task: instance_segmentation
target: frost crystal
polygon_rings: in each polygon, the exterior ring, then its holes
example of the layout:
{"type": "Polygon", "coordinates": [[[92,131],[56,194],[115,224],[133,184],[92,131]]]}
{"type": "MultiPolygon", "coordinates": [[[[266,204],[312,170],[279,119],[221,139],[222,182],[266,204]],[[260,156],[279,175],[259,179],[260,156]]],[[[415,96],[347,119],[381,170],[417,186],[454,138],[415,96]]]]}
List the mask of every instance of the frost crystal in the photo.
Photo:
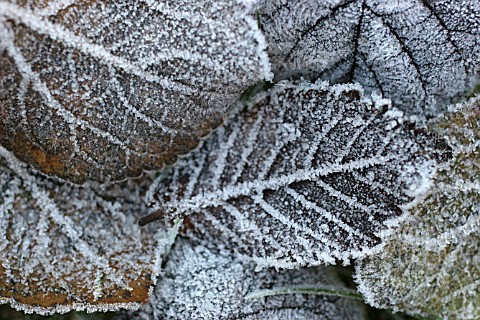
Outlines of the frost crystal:
{"type": "Polygon", "coordinates": [[[411,203],[417,194],[425,190],[439,158],[445,151],[441,141],[416,128],[402,117],[401,112],[389,108],[386,100],[363,98],[360,87],[352,85],[328,86],[324,83],[296,85],[286,84],[258,97],[249,107],[232,118],[227,125],[214,133],[197,152],[177,163],[171,176],[159,178],[152,186],[153,213],[139,222],[143,224],[163,215],[187,215],[190,236],[207,239],[222,238],[225,245],[253,259],[260,265],[290,268],[298,266],[334,263],[336,259],[342,259],[346,264],[348,259],[363,256],[379,244],[378,232],[402,214],[402,207],[411,203]]]}
{"type": "Polygon", "coordinates": [[[444,110],[445,102],[473,85],[480,69],[480,2],[476,0],[392,0],[388,1],[368,0],[263,0],[260,9],[262,26],[265,32],[272,62],[278,77],[304,76],[339,82],[360,82],[368,92],[375,91],[392,100],[396,106],[409,113],[424,116],[435,115],[444,110]]]}
{"type": "Polygon", "coordinates": [[[272,296],[261,299],[247,299],[248,294],[260,289],[270,289],[280,287],[296,287],[341,286],[341,282],[332,267],[282,271],[266,270],[255,272],[255,265],[235,258],[230,253],[217,250],[210,250],[200,245],[195,245],[183,239],[176,243],[163,274],[160,278],[149,304],[138,312],[129,315],[124,319],[204,319],[208,320],[229,319],[295,319],[310,320],[319,319],[332,320],[365,319],[363,303],[343,298],[296,294],[272,296]]]}
{"type": "Polygon", "coordinates": [[[105,182],[124,179],[129,176],[138,176],[145,170],[158,169],[197,146],[199,139],[221,123],[228,107],[242,91],[255,82],[269,76],[269,63],[264,49],[265,43],[254,19],[249,16],[253,2],[229,0],[212,1],[202,0],[160,1],[34,1],[35,5],[21,4],[25,1],[0,2],[0,144],[24,162],[31,164],[40,171],[79,183],[89,180],[105,182]]]}
{"type": "Polygon", "coordinates": [[[365,295],[366,301],[375,306],[434,316],[443,319],[480,319],[480,249],[480,156],[480,98],[475,98],[467,105],[457,109],[436,121],[435,126],[438,131],[447,136],[454,151],[454,159],[437,172],[434,187],[423,202],[411,210],[412,217],[404,223],[398,231],[389,238],[383,251],[358,263],[356,273],[359,290],[365,295]]]}
{"type": "Polygon", "coordinates": [[[150,182],[146,177],[141,181],[123,183],[101,191],[65,185],[34,175],[17,162],[8,151],[0,146],[0,303],[7,303],[28,313],[50,314],[56,312],[64,313],[73,310],[103,311],[121,308],[137,308],[148,299],[149,290],[158,274],[165,249],[172,240],[172,233],[165,228],[142,229],[136,226],[138,215],[147,210],[141,198],[150,182]]]}

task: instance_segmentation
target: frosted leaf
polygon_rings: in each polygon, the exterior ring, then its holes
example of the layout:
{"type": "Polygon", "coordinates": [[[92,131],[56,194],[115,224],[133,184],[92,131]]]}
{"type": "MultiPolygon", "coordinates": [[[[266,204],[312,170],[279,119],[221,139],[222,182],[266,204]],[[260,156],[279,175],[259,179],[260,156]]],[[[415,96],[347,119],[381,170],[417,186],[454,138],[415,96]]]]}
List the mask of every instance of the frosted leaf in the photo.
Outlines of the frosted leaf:
{"type": "Polygon", "coordinates": [[[214,249],[210,250],[200,245],[195,245],[183,239],[177,241],[156,287],[149,304],[138,312],[131,313],[123,319],[206,319],[210,320],[225,319],[293,319],[312,320],[316,319],[329,320],[365,319],[364,306],[361,302],[343,298],[296,294],[272,296],[261,299],[248,299],[246,295],[257,290],[289,286],[343,286],[333,267],[313,268],[277,272],[271,269],[255,272],[255,264],[237,259],[228,252],[214,249]]]}
{"type": "Polygon", "coordinates": [[[233,117],[226,126],[217,130],[196,153],[178,163],[170,176],[159,178],[152,186],[150,192],[153,203],[152,214],[139,221],[143,224],[165,215],[187,215],[187,225],[193,229],[189,235],[206,239],[221,237],[227,246],[255,260],[261,265],[291,268],[297,266],[334,263],[337,258],[347,263],[348,259],[364,256],[380,243],[377,234],[402,214],[402,207],[408,205],[426,188],[439,158],[445,151],[440,141],[420,130],[404,119],[400,111],[389,108],[388,101],[376,98],[372,100],[362,95],[361,88],[352,84],[330,87],[324,83],[296,85],[286,84],[256,98],[247,109],[233,117]]]}
{"type": "Polygon", "coordinates": [[[480,98],[475,98],[467,105],[457,109],[436,121],[435,128],[447,136],[454,151],[454,159],[437,172],[434,187],[423,202],[411,209],[411,217],[400,228],[397,232],[387,239],[385,249],[376,255],[359,262],[356,269],[356,280],[368,303],[379,307],[436,316],[443,319],[480,319],[480,249],[480,156],[480,98]]]}
{"type": "Polygon", "coordinates": [[[263,0],[260,7],[261,22],[267,38],[268,48],[277,77],[300,76],[319,78],[333,82],[360,82],[368,93],[374,91],[392,100],[397,107],[409,113],[424,116],[436,115],[445,109],[446,101],[473,86],[480,70],[480,2],[476,0],[395,0],[389,1],[367,0],[263,0]]]}
{"type": "Polygon", "coordinates": [[[143,170],[157,169],[175,161],[177,155],[186,153],[198,145],[199,139],[221,123],[228,107],[248,86],[269,75],[269,62],[264,51],[265,43],[255,21],[249,15],[253,1],[228,0],[214,1],[201,0],[163,1],[147,1],[36,1],[34,6],[17,4],[25,1],[0,2],[0,138],[0,144],[14,153],[16,157],[43,172],[79,183],[89,180],[107,182],[140,175],[143,170]]]}
{"type": "Polygon", "coordinates": [[[73,309],[93,311],[115,310],[119,308],[137,308],[148,299],[149,291],[159,272],[163,254],[174,234],[165,227],[141,229],[135,223],[140,213],[146,210],[142,196],[152,179],[133,182],[125,182],[102,191],[64,185],[32,174],[18,163],[8,151],[0,146],[0,304],[9,303],[16,309],[43,314],[64,313],[73,309]]]}

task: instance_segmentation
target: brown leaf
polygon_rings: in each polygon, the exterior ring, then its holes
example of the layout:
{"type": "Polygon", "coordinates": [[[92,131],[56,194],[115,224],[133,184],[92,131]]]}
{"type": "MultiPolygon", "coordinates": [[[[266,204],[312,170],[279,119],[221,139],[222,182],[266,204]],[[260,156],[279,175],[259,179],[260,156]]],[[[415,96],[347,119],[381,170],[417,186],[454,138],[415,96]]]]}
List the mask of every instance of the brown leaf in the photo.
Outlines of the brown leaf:
{"type": "Polygon", "coordinates": [[[49,1],[23,6],[14,2],[0,2],[0,144],[14,153],[16,157],[48,175],[53,175],[79,183],[89,180],[107,182],[140,176],[143,170],[159,169],[175,161],[177,155],[186,153],[198,145],[200,139],[221,123],[228,107],[248,86],[269,75],[269,62],[263,50],[264,41],[253,19],[249,17],[250,4],[227,0],[211,2],[204,0],[191,0],[162,2],[96,1],[61,2],[49,1]]]}

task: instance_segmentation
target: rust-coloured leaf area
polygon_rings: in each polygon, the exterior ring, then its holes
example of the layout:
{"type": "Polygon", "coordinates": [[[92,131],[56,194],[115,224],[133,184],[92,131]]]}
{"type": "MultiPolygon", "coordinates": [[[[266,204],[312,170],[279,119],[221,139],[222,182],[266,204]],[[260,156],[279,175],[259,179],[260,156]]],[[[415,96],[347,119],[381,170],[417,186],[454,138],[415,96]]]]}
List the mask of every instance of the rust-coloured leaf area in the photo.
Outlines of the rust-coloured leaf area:
{"type": "MultiPolygon", "coordinates": [[[[113,286],[100,297],[96,297],[92,291],[85,288],[78,288],[75,292],[76,296],[73,296],[71,291],[56,285],[49,287],[42,286],[35,282],[32,282],[27,285],[10,280],[11,276],[19,277],[19,272],[7,275],[4,268],[0,264],[0,299],[8,300],[14,305],[24,305],[23,310],[28,306],[34,306],[41,309],[48,310],[50,309],[59,311],[60,309],[68,310],[70,305],[77,304],[82,304],[89,305],[88,309],[104,309],[108,310],[117,306],[123,306],[128,307],[128,303],[133,307],[142,303],[146,303],[149,299],[148,292],[153,283],[151,275],[147,274],[140,277],[127,283],[129,290],[118,286],[113,286]]],[[[33,278],[42,278],[44,275],[32,275],[33,278]]]]}
{"type": "Polygon", "coordinates": [[[220,124],[229,105],[250,85],[269,76],[269,62],[263,50],[264,40],[254,21],[249,15],[251,3],[227,0],[213,2],[201,0],[196,2],[186,1],[141,2],[119,1],[42,1],[33,5],[23,5],[13,2],[0,2],[0,138],[0,144],[24,162],[30,164],[39,171],[81,184],[89,180],[107,182],[140,176],[143,170],[159,169],[176,161],[177,155],[185,154],[198,145],[200,139],[220,124]]]}

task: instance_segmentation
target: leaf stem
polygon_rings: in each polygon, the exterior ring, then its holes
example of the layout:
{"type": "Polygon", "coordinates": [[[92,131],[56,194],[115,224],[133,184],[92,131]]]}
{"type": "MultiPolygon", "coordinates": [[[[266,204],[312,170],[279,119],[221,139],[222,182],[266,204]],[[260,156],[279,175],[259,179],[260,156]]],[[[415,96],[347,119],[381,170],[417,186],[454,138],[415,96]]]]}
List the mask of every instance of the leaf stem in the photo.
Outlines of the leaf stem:
{"type": "Polygon", "coordinates": [[[265,297],[277,295],[298,294],[309,294],[327,296],[332,296],[346,298],[363,301],[363,296],[355,291],[353,290],[343,289],[315,287],[291,287],[287,288],[278,288],[262,290],[259,290],[246,295],[245,299],[259,299],[265,297]]]}

